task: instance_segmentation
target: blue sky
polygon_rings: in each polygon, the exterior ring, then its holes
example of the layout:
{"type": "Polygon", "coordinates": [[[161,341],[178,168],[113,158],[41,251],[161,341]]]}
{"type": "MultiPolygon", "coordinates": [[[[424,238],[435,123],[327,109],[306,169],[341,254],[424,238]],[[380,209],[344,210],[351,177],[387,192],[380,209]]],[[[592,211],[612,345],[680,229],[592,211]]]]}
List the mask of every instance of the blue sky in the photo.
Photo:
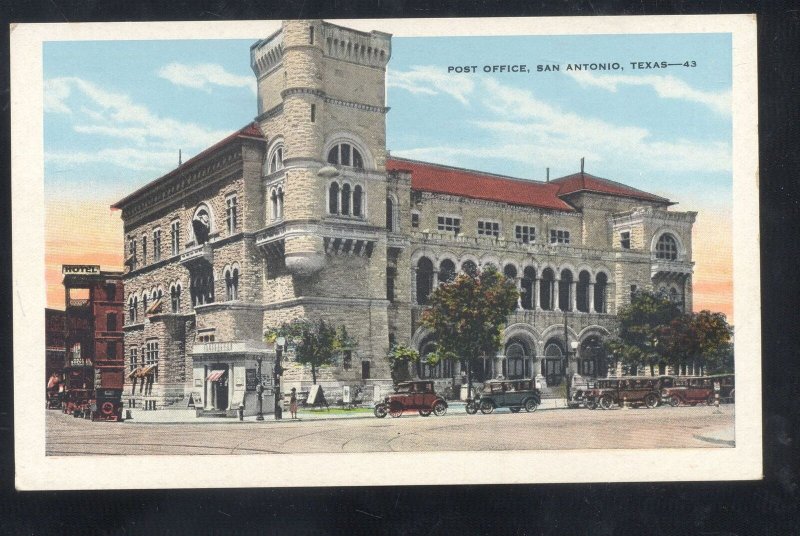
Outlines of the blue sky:
{"type": "MultiPolygon", "coordinates": [[[[546,166],[554,177],[578,171],[580,157],[586,157],[586,171],[694,205],[708,203],[729,205],[731,193],[730,36],[726,34],[561,36],[394,38],[388,77],[387,139],[392,154],[527,178],[544,179],[546,166]],[[698,67],[633,70],[629,61],[696,61],[698,67]],[[624,70],[568,73],[566,63],[619,63],[624,70]],[[483,65],[527,64],[530,74],[482,73],[483,65]],[[478,65],[477,74],[447,74],[449,65],[478,65]],[[536,64],[561,64],[561,72],[536,72],[536,64]]],[[[114,195],[126,193],[176,166],[179,148],[185,160],[251,120],[256,112],[254,77],[249,66],[249,47],[258,36],[242,40],[49,42],[44,49],[45,107],[45,179],[48,192],[61,195],[96,187],[114,195]]]]}

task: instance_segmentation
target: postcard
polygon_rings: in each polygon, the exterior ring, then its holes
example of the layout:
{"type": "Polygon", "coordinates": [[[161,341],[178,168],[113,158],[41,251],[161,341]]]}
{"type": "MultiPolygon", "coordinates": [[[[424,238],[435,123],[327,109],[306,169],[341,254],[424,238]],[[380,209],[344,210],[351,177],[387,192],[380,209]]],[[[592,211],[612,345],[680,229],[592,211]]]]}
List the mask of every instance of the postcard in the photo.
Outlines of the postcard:
{"type": "Polygon", "coordinates": [[[15,429],[16,487],[23,490],[726,480],[761,479],[760,303],[756,44],[754,15],[643,17],[333,20],[148,23],[17,24],[11,30],[15,429]]]}

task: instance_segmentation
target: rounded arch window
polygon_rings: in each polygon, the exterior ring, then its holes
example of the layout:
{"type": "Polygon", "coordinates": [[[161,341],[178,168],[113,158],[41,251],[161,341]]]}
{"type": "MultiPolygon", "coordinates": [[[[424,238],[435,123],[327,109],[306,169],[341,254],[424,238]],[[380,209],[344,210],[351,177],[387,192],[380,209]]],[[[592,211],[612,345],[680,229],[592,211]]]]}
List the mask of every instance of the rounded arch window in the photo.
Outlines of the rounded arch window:
{"type": "Polygon", "coordinates": [[[656,256],[658,259],[671,260],[676,260],[678,255],[677,241],[676,241],[675,237],[668,233],[664,233],[659,238],[656,245],[656,256]]]}
{"type": "Polygon", "coordinates": [[[433,263],[428,257],[421,257],[417,263],[416,276],[417,303],[421,305],[427,305],[433,285],[433,263]]]}
{"type": "Polygon", "coordinates": [[[439,281],[445,283],[452,282],[455,278],[456,273],[456,269],[455,265],[453,261],[449,259],[445,259],[441,261],[439,269],[439,281]]]}
{"type": "Polygon", "coordinates": [[[361,169],[364,169],[364,160],[361,153],[352,143],[342,142],[334,145],[329,151],[327,157],[327,162],[333,164],[361,169]]]}
{"type": "Polygon", "coordinates": [[[192,219],[192,229],[194,233],[196,243],[199,245],[203,244],[207,242],[212,229],[211,227],[212,221],[210,209],[204,204],[197,208],[192,219]]]}
{"type": "Polygon", "coordinates": [[[284,146],[281,142],[273,149],[269,157],[268,167],[268,171],[270,174],[282,170],[284,167],[284,146]]]}
{"type": "Polygon", "coordinates": [[[471,260],[467,260],[462,263],[461,268],[462,271],[471,277],[477,277],[478,273],[478,268],[476,263],[471,260]]]}

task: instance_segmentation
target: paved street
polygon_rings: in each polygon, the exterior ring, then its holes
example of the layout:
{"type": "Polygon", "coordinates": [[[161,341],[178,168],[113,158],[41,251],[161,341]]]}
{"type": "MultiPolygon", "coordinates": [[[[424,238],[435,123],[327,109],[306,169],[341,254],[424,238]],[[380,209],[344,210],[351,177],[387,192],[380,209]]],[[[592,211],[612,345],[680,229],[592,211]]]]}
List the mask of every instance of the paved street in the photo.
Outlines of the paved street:
{"type": "Polygon", "coordinates": [[[153,423],[138,423],[134,420],[121,423],[95,423],[65,415],[58,411],[47,411],[46,455],[225,454],[256,454],[267,453],[483,450],[529,450],[552,449],[714,447],[733,447],[734,405],[723,405],[718,414],[713,407],[662,407],[654,409],[607,410],[563,409],[514,414],[501,409],[490,415],[469,415],[451,408],[445,416],[424,418],[410,413],[398,419],[366,417],[273,422],[270,415],[264,422],[230,420],[225,422],[153,423]]]}

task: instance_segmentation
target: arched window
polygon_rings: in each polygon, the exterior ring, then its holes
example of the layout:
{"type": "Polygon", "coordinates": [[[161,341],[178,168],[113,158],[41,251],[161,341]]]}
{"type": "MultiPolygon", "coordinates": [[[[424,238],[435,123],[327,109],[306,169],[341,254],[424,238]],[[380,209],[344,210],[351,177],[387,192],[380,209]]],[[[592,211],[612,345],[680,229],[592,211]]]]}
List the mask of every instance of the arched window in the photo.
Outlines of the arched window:
{"type": "Polygon", "coordinates": [[[603,343],[598,336],[590,336],[581,342],[579,353],[580,357],[578,364],[578,371],[582,376],[597,377],[603,377],[607,376],[607,370],[606,355],[603,343]]]}
{"type": "Polygon", "coordinates": [[[329,150],[327,158],[328,163],[339,165],[352,167],[360,169],[364,169],[364,162],[361,154],[351,143],[340,143],[335,145],[329,150]]]}
{"type": "Polygon", "coordinates": [[[238,300],[238,289],[239,271],[237,267],[233,267],[232,269],[226,270],[225,274],[226,290],[226,301],[238,300]]]}
{"type": "Polygon", "coordinates": [[[522,294],[521,301],[523,309],[530,310],[534,309],[534,288],[536,276],[536,272],[534,268],[529,266],[524,269],[521,283],[522,289],[522,294]]]}
{"type": "Polygon", "coordinates": [[[341,190],[341,214],[346,215],[350,215],[351,195],[351,187],[349,183],[344,183],[341,190]]]}
{"type": "Polygon", "coordinates": [[[135,323],[137,319],[137,300],[135,297],[131,296],[128,301],[129,315],[129,323],[135,323]]]}
{"type": "Polygon", "coordinates": [[[417,303],[421,305],[427,305],[433,284],[433,264],[431,260],[426,257],[422,257],[417,263],[416,278],[417,303]]]}
{"type": "Polygon", "coordinates": [[[274,172],[282,170],[284,166],[283,158],[284,149],[283,145],[278,145],[273,151],[269,163],[269,173],[274,173],[274,172]]]}
{"type": "Polygon", "coordinates": [[[553,310],[554,306],[554,287],[555,275],[552,269],[547,268],[542,271],[542,277],[540,283],[540,305],[543,310],[553,310]]]}
{"type": "Polygon", "coordinates": [[[142,309],[144,314],[146,315],[148,308],[148,294],[146,290],[142,294],[142,309]]]}
{"type": "Polygon", "coordinates": [[[329,188],[329,214],[339,214],[339,186],[337,182],[332,182],[329,188]]]}
{"type": "Polygon", "coordinates": [[[600,272],[596,277],[596,281],[594,291],[594,300],[595,312],[602,313],[606,313],[606,300],[608,279],[605,273],[600,272]]]}
{"type": "Polygon", "coordinates": [[[659,238],[656,245],[656,256],[658,259],[671,260],[677,260],[677,243],[675,238],[670,233],[664,233],[659,238]]]}
{"type": "Polygon", "coordinates": [[[363,194],[363,189],[360,185],[356,185],[353,190],[353,197],[352,208],[353,208],[352,212],[354,216],[362,216],[363,194]]]}
{"type": "Polygon", "coordinates": [[[394,231],[394,208],[393,201],[391,197],[386,197],[386,229],[389,231],[394,231]]]}
{"type": "Polygon", "coordinates": [[[180,310],[181,302],[181,294],[182,288],[179,282],[171,287],[170,291],[171,303],[171,311],[174,313],[178,313],[180,310]]]}
{"type": "Polygon", "coordinates": [[[577,286],[577,297],[576,302],[577,310],[581,312],[589,312],[589,291],[590,275],[588,271],[584,270],[579,273],[579,276],[577,286]]]}
{"type": "Polygon", "coordinates": [[[559,284],[559,308],[563,311],[572,311],[571,302],[571,289],[573,278],[572,272],[570,270],[564,269],[561,273],[559,284]]]}
{"type": "Polygon", "coordinates": [[[208,209],[205,205],[201,205],[196,211],[192,221],[192,228],[194,232],[195,240],[198,246],[207,242],[211,231],[211,217],[208,209]]]}
{"type": "Polygon", "coordinates": [[[545,347],[545,356],[542,362],[542,368],[541,373],[545,377],[548,387],[560,385],[563,374],[563,357],[564,353],[560,341],[551,340],[545,347]]]}
{"type": "Polygon", "coordinates": [[[439,269],[439,281],[443,283],[447,283],[451,282],[455,279],[456,273],[456,268],[454,263],[449,259],[445,259],[441,261],[439,269]]]}
{"type": "Polygon", "coordinates": [[[526,361],[527,351],[525,346],[521,341],[513,340],[507,344],[505,352],[506,360],[506,369],[505,374],[508,379],[515,379],[528,377],[530,374],[530,369],[527,365],[526,361]]]}
{"type": "Polygon", "coordinates": [[[478,268],[476,263],[470,260],[467,260],[462,263],[461,268],[462,272],[463,272],[471,277],[477,277],[478,273],[478,268]]]}
{"type": "Polygon", "coordinates": [[[516,279],[517,275],[517,270],[515,266],[511,264],[508,264],[504,267],[503,272],[507,279],[513,281],[516,279]]]}
{"type": "Polygon", "coordinates": [[[193,307],[214,302],[214,283],[213,274],[210,267],[202,269],[198,269],[191,279],[190,286],[190,291],[193,307]]]}

